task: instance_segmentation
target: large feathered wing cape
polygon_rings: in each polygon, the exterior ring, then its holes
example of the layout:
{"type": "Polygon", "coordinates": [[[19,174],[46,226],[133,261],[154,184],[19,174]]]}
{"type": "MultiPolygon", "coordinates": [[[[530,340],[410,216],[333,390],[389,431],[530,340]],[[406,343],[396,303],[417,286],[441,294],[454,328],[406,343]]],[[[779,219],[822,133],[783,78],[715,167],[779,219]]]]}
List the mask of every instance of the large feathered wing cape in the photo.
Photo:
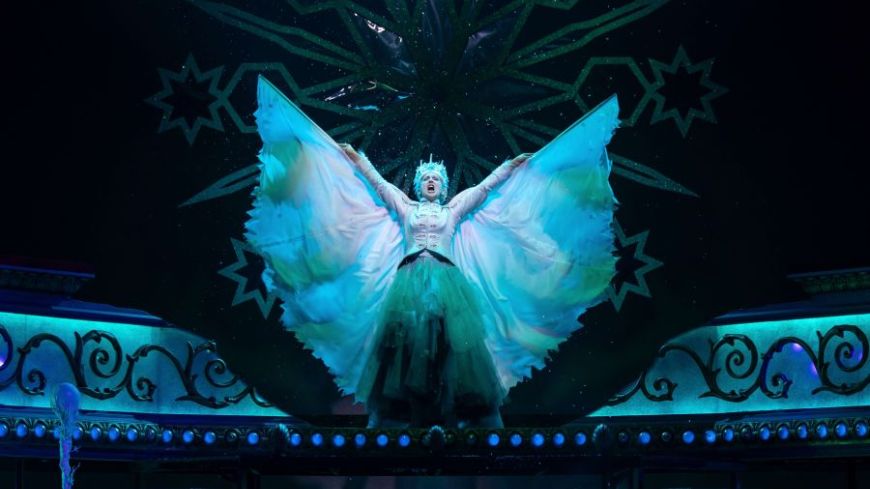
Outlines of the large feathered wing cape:
{"type": "Polygon", "coordinates": [[[266,287],[283,301],[282,321],[313,354],[324,362],[345,394],[354,393],[365,361],[370,356],[379,308],[393,279],[404,249],[401,228],[333,139],[314,123],[273,85],[261,77],[258,84],[258,109],[255,113],[258,130],[264,145],[259,156],[261,164],[260,182],[254,193],[254,207],[246,224],[246,238],[264,259],[267,266],[263,276],[266,287]]]}
{"type": "MultiPolygon", "coordinates": [[[[260,155],[261,173],[245,235],[267,264],[263,276],[266,287],[283,301],[282,321],[314,355],[325,363],[343,394],[355,393],[362,369],[373,350],[380,308],[404,253],[401,225],[333,140],[270,83],[261,77],[258,86],[257,126],[264,145],[260,155]]],[[[530,374],[532,367],[541,367],[549,352],[581,326],[576,317],[599,301],[614,272],[611,224],[614,201],[608,182],[610,164],[604,148],[617,124],[617,105],[614,97],[585,116],[519,168],[458,226],[452,255],[468,279],[480,289],[488,313],[480,320],[503,385],[508,389],[530,374]]]]}
{"type": "Polygon", "coordinates": [[[605,147],[618,124],[618,103],[615,95],[591,111],[538,152],[489,195],[483,205],[459,224],[453,245],[454,259],[467,278],[482,291],[488,310],[494,313],[484,321],[487,345],[492,353],[502,383],[507,390],[531,374],[531,367],[542,368],[549,353],[581,326],[577,319],[585,310],[601,301],[614,273],[612,218],[616,202],[608,182],[611,166],[605,147]]]}

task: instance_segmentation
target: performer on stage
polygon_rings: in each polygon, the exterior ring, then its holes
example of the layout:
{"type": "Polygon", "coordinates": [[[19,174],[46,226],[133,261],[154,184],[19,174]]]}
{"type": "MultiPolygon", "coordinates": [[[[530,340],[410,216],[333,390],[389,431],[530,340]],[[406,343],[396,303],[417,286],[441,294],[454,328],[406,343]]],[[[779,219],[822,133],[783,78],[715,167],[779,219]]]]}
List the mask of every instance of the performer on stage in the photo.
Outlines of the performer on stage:
{"type": "Polygon", "coordinates": [[[611,221],[615,202],[608,180],[611,165],[604,149],[617,125],[618,106],[613,96],[534,155],[524,154],[501,164],[485,180],[447,200],[449,183],[445,165],[430,161],[419,166],[414,179],[415,201],[384,179],[364,156],[348,145],[339,145],[262,77],[258,89],[257,125],[263,142],[261,175],[250,220],[246,224],[248,239],[265,260],[264,282],[283,302],[282,323],[329,368],[341,390],[367,405],[370,427],[434,425],[500,427],[499,408],[510,388],[542,366],[549,353],[581,326],[577,316],[600,301],[614,273],[611,221]]]}

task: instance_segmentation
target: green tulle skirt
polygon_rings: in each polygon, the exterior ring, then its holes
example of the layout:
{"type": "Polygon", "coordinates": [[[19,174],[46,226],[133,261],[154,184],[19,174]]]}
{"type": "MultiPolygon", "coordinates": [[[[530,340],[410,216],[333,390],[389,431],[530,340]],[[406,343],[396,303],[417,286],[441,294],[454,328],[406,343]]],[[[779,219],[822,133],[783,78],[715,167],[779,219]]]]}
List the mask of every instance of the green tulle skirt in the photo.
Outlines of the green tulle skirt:
{"type": "Polygon", "coordinates": [[[365,366],[357,392],[358,399],[364,399],[370,412],[377,411],[381,416],[393,419],[405,419],[416,415],[422,422],[439,421],[485,415],[500,405],[506,394],[497,376],[492,356],[485,344],[479,293],[452,264],[424,254],[399,269],[383,305],[373,354],[365,366]]]}

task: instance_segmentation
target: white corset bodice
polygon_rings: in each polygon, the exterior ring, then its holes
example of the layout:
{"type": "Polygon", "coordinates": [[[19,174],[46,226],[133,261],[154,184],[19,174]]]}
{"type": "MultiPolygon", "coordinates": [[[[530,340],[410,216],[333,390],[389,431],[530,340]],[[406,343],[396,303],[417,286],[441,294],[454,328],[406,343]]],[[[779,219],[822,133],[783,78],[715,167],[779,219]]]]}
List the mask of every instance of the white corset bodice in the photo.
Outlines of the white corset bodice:
{"type": "Polygon", "coordinates": [[[403,229],[406,247],[405,254],[408,255],[423,250],[430,250],[450,259],[451,255],[452,241],[456,226],[456,218],[450,207],[431,202],[413,202],[405,212],[403,229]]]}

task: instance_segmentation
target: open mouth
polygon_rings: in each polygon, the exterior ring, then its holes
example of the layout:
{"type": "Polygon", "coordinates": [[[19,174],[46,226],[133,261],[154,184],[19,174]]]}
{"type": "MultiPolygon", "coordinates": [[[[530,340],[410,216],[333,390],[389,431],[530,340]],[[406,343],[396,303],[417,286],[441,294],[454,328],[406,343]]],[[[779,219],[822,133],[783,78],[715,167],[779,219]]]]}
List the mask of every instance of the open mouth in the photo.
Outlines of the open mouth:
{"type": "Polygon", "coordinates": [[[434,192],[435,190],[435,186],[431,184],[427,186],[427,190],[430,192],[434,192]]]}

